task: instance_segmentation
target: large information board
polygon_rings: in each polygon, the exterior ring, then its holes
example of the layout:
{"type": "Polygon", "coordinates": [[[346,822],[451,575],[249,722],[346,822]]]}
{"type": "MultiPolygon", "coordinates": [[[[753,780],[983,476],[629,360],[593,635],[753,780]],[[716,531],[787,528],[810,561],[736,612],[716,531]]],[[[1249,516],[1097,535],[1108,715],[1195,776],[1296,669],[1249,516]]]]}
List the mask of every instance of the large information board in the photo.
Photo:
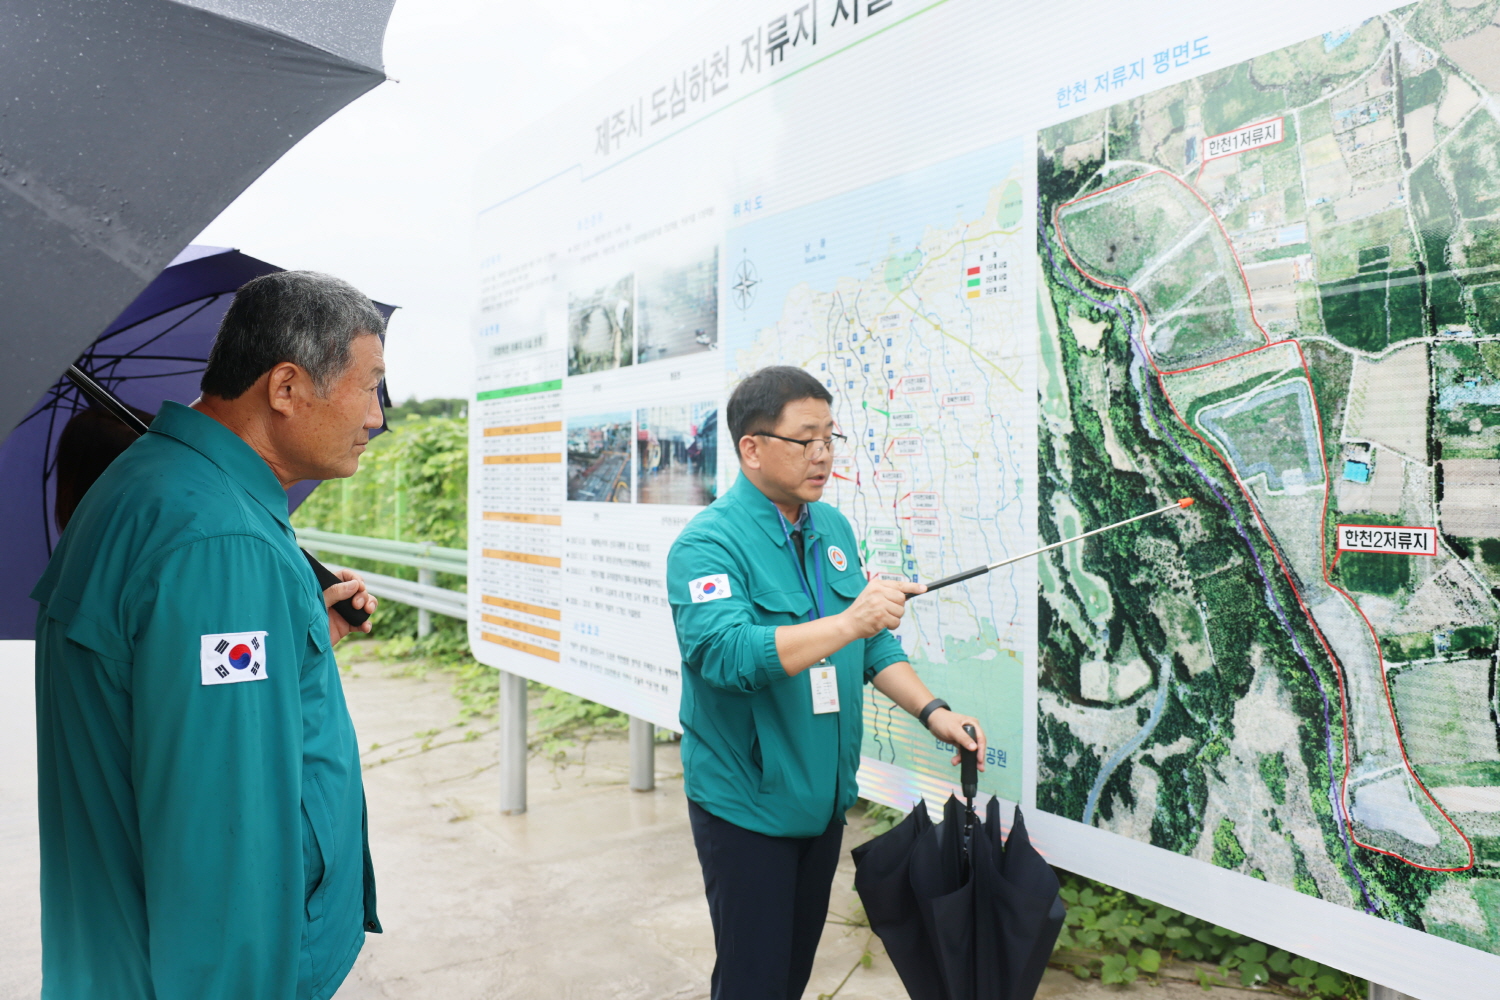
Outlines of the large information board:
{"type": "MultiPolygon", "coordinates": [[[[984,720],[993,746],[981,790],[1032,807],[1034,835],[1054,861],[1422,997],[1469,996],[1500,969],[1500,746],[1495,657],[1500,551],[1500,2],[1274,2],[1225,12],[1200,4],[1072,4],[1063,12],[970,0],[760,0],[721,7],[591,95],[496,152],[481,169],[478,223],[481,283],[471,457],[471,642],[479,659],[674,727],[680,685],[663,569],[672,539],[739,474],[720,409],[739,377],[769,363],[800,365],[825,383],[848,441],[827,495],[854,523],[864,571],[930,580],[1194,495],[1197,505],[916,600],[898,635],[931,688],[984,720]]],[[[862,793],[897,805],[947,794],[953,779],[944,748],[872,690],[866,697],[862,793]]]]}

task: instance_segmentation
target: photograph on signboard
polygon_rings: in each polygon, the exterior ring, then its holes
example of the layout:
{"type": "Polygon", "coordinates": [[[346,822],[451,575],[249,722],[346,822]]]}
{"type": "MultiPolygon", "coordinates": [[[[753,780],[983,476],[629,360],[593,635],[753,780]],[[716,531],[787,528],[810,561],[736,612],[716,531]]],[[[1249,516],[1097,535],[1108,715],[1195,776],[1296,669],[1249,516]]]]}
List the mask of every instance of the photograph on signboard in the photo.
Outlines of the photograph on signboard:
{"type": "Polygon", "coordinates": [[[716,247],[695,249],[677,259],[660,261],[637,268],[638,300],[637,361],[641,363],[715,350],[718,344],[718,251],[716,247]]]}
{"type": "Polygon", "coordinates": [[[1143,523],[1044,556],[1041,599],[1037,805],[1056,814],[1492,952],[1500,952],[1500,749],[1493,706],[1496,636],[1491,588],[1500,583],[1481,540],[1495,533],[1500,452],[1491,419],[1500,360],[1484,338],[1500,331],[1493,276],[1500,250],[1490,234],[1500,176],[1493,115],[1469,114],[1500,82],[1492,35],[1470,12],[1432,0],[1075,117],[1038,133],[1044,350],[1043,422],[1038,461],[1041,534],[1068,537],[1188,494],[1204,501],[1181,516],[1143,523]]]}
{"type": "Polygon", "coordinates": [[[641,408],[637,413],[636,448],[637,502],[642,503],[705,506],[713,502],[717,489],[718,416],[715,402],[641,408]]]}
{"type": "Polygon", "coordinates": [[[567,423],[567,499],[571,501],[625,503],[631,502],[631,449],[632,417],[629,411],[615,413],[570,417],[567,423]]]}
{"type": "Polygon", "coordinates": [[[568,296],[568,347],[567,372],[569,376],[616,369],[632,365],[634,356],[635,312],[634,294],[635,279],[632,273],[613,281],[573,292],[568,296]]]}

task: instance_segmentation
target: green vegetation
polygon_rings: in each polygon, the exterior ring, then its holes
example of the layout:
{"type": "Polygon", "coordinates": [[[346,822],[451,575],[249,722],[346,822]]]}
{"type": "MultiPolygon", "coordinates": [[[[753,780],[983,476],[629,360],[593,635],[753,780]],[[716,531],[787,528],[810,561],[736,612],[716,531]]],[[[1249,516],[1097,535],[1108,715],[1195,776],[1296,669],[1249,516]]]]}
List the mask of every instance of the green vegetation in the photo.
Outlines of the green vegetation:
{"type": "Polygon", "coordinates": [[[1288,774],[1284,752],[1278,751],[1273,754],[1260,754],[1258,758],[1259,772],[1273,799],[1279,806],[1286,802],[1286,785],[1288,774]]]}
{"type": "Polygon", "coordinates": [[[1464,218],[1479,219],[1495,215],[1500,209],[1500,193],[1495,182],[1500,176],[1500,131],[1491,115],[1471,115],[1450,139],[1446,151],[1448,162],[1463,172],[1464,182],[1455,186],[1460,213],[1464,218]]]}
{"type": "Polygon", "coordinates": [[[1244,404],[1227,403],[1200,411],[1199,422],[1222,441],[1242,476],[1248,477],[1264,471],[1271,489],[1283,488],[1283,472],[1301,469],[1304,483],[1313,484],[1322,481],[1322,469],[1309,462],[1308,434],[1313,431],[1310,420],[1304,420],[1304,407],[1307,403],[1305,382],[1297,380],[1282,383],[1270,390],[1263,390],[1244,404]]]}
{"type": "Polygon", "coordinates": [[[884,275],[884,282],[888,290],[894,294],[900,292],[905,284],[907,274],[919,267],[922,261],[922,255],[920,250],[913,250],[907,253],[893,255],[887,259],[884,275]]]}
{"type": "Polygon", "coordinates": [[[1396,711],[1409,759],[1415,762],[1455,762],[1496,760],[1500,753],[1496,743],[1496,728],[1489,711],[1489,664],[1470,661],[1447,661],[1404,670],[1390,680],[1396,711]]]}
{"type": "Polygon", "coordinates": [[[1245,62],[1217,74],[1214,80],[1205,84],[1202,114],[1205,130],[1208,135],[1216,135],[1275,115],[1285,108],[1283,93],[1280,89],[1262,89],[1251,80],[1251,63],[1245,62]]]}
{"type": "Polygon", "coordinates": [[[1141,978],[1151,982],[1188,981],[1210,991],[1215,986],[1261,987],[1279,995],[1314,1000],[1362,1000],[1368,989],[1367,982],[1151,901],[1076,875],[1059,871],[1063,884],[1061,893],[1069,911],[1050,964],[1068,970],[1081,979],[1099,978],[1104,984],[1124,986],[1141,978]]]}
{"type": "Polygon", "coordinates": [[[1443,80],[1441,72],[1434,68],[1417,75],[1404,77],[1402,81],[1402,106],[1404,112],[1435,103],[1441,95],[1443,80]]]}
{"type": "Polygon", "coordinates": [[[1297,891],[1315,898],[1322,898],[1322,894],[1316,882],[1313,878],[1304,853],[1293,837],[1288,833],[1285,838],[1292,854],[1294,863],[1293,888],[1297,891]]]}
{"type": "Polygon", "coordinates": [[[1472,761],[1459,764],[1430,764],[1416,765],[1419,775],[1428,787],[1440,787],[1446,785],[1489,786],[1500,785],[1500,761],[1472,761]]]}
{"type": "MultiPolygon", "coordinates": [[[[1479,649],[1487,652],[1495,645],[1495,631],[1492,627],[1483,625],[1472,625],[1458,628],[1454,630],[1450,638],[1449,649],[1456,651],[1479,649]]],[[[1496,540],[1486,540],[1498,544],[1496,540]]]]}
{"type": "Polygon", "coordinates": [[[1337,581],[1348,590],[1389,597],[1395,595],[1408,585],[1410,578],[1410,561],[1413,557],[1393,554],[1358,552],[1344,552],[1339,554],[1337,564],[1337,581]]]}
{"type": "Polygon", "coordinates": [[[1372,18],[1354,32],[1351,37],[1330,51],[1321,36],[1256,57],[1251,64],[1254,82],[1263,86],[1284,88],[1288,106],[1302,106],[1345,82],[1354,75],[1365,72],[1387,40],[1384,26],[1379,19],[1372,18]]]}
{"type": "Polygon", "coordinates": [[[1381,649],[1385,660],[1392,663],[1399,663],[1432,658],[1435,654],[1435,645],[1431,632],[1417,632],[1381,638],[1381,649]]]}
{"type": "Polygon", "coordinates": [[[1223,817],[1213,835],[1213,849],[1211,860],[1214,865],[1225,868],[1236,869],[1245,861],[1246,855],[1236,835],[1234,821],[1228,817],[1223,817]]]}
{"type": "MultiPolygon", "coordinates": [[[[1470,294],[1474,305],[1475,321],[1480,333],[1487,335],[1500,334],[1500,282],[1471,287],[1470,294]]],[[[1486,343],[1486,347],[1495,346],[1486,343]]]]}
{"type": "Polygon", "coordinates": [[[1218,275],[1177,307],[1182,311],[1173,315],[1170,320],[1174,335],[1171,349],[1162,351],[1164,364],[1178,365],[1233,353],[1226,349],[1241,338],[1236,306],[1228,281],[1223,275],[1218,275]]]}

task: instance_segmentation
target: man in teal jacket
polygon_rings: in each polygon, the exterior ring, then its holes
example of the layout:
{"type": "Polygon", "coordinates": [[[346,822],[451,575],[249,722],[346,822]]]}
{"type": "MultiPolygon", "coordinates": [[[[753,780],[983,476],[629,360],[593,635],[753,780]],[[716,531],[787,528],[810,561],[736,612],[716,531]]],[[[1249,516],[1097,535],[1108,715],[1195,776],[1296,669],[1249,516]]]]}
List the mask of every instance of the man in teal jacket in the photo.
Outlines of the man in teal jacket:
{"type": "Polygon", "coordinates": [[[339,988],[369,931],[379,931],[356,740],[331,647],[351,629],[329,606],[347,598],[368,611],[377,603],[353,573],[323,593],[293,538],[285,489],[294,482],[352,476],[371,429],[380,425],[383,319],[367,298],[339,280],[304,271],[259,277],[240,290],[224,318],[202,380],[202,396],[191,408],[167,402],[146,434],[115,461],[82,500],[33,596],[40,604],[36,652],[44,1000],[323,1000],[339,988]]]}
{"type": "Polygon", "coordinates": [[[908,597],[925,591],[917,582],[866,578],[859,564],[857,539],[840,511],[820,501],[842,435],[835,433],[828,391],[803,369],[775,365],[752,374],[737,387],[727,406],[727,423],[738,450],[741,476],[724,496],[693,519],[674,545],[668,557],[668,588],[683,665],[680,719],[686,794],[715,934],[713,1000],[799,1000],[808,981],[826,913],[847,810],[855,803],[862,732],[863,683],[870,682],[946,742],[983,751],[984,737],[976,719],[955,713],[919,680],[894,634],[908,597]]]}

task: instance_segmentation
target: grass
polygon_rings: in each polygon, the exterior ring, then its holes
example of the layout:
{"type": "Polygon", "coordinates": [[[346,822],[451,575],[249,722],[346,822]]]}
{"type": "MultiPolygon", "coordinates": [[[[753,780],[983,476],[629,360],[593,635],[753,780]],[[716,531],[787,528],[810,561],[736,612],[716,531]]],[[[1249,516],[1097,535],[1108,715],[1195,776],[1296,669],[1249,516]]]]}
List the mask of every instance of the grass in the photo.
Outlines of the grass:
{"type": "Polygon", "coordinates": [[[1395,595],[1408,585],[1410,578],[1410,556],[1382,553],[1344,552],[1339,555],[1337,566],[1339,582],[1349,590],[1389,597],[1395,595]]]}

